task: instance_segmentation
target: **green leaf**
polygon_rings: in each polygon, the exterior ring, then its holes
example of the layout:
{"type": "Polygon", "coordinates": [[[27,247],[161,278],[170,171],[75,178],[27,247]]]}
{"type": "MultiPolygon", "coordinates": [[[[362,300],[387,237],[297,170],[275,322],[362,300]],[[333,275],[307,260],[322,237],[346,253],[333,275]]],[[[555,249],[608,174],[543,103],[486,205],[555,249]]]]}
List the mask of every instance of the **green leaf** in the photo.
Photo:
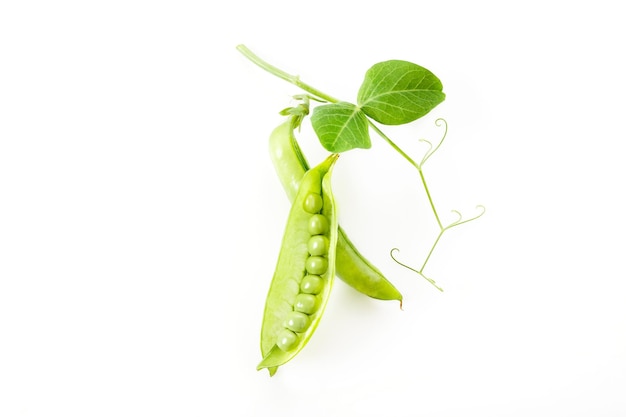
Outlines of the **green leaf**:
{"type": "Polygon", "coordinates": [[[353,104],[345,102],[339,102],[315,107],[311,119],[312,126],[320,141],[323,147],[327,150],[334,153],[338,153],[357,148],[369,149],[371,145],[368,129],[368,122],[366,116],[358,107],[353,104]]]}
{"type": "Polygon", "coordinates": [[[445,95],[442,91],[443,87],[441,82],[432,72],[414,63],[398,60],[391,60],[374,64],[366,73],[365,78],[358,93],[357,100],[358,105],[366,115],[379,122],[386,125],[398,125],[411,122],[425,115],[445,99],[445,95]]]}

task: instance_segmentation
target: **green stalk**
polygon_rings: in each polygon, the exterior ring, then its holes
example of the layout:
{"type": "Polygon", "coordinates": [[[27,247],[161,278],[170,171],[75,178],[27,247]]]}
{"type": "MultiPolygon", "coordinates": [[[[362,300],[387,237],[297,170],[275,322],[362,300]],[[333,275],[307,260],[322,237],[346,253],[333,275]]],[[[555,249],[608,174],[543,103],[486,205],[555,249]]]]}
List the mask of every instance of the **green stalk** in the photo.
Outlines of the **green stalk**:
{"type": "MultiPolygon", "coordinates": [[[[428,186],[426,182],[422,167],[422,164],[418,164],[411,158],[374,124],[368,120],[369,124],[376,133],[380,136],[417,169],[431,208],[439,227],[439,233],[428,253],[423,263],[421,268],[417,270],[410,268],[426,279],[438,289],[444,291],[436,285],[434,281],[424,276],[423,272],[428,262],[443,234],[447,228],[443,226],[435,206],[428,186]]],[[[422,159],[422,163],[426,161],[429,155],[422,159]]],[[[407,266],[402,264],[400,265],[407,266]]]]}
{"type": "MultiPolygon", "coordinates": [[[[393,256],[393,252],[398,249],[392,249],[391,255],[394,260],[401,265],[417,273],[427,280],[442,292],[443,290],[435,284],[435,281],[427,277],[422,273],[442,236],[445,231],[455,226],[474,220],[479,217],[484,213],[484,207],[480,206],[483,212],[470,219],[464,220],[460,217],[457,221],[447,226],[443,226],[435,206],[430,192],[426,182],[422,167],[426,161],[440,146],[441,142],[433,149],[429,150],[423,158],[420,164],[417,163],[385,134],[368,118],[367,120],[370,127],[397,152],[413,166],[417,169],[431,208],[438,225],[440,231],[423,263],[421,268],[417,270],[400,262],[393,256]]],[[[339,100],[301,81],[299,77],[290,74],[270,64],[263,60],[255,54],[244,45],[240,44],[235,48],[240,52],[248,59],[264,70],[300,88],[313,96],[330,103],[337,103],[339,100]]]]}
{"type": "Polygon", "coordinates": [[[420,170],[420,166],[410,157],[383,132],[372,122],[368,119],[368,123],[371,128],[395,150],[403,157],[412,165],[417,169],[420,170]]]}
{"type": "Polygon", "coordinates": [[[327,102],[335,103],[339,101],[339,100],[301,81],[298,76],[291,75],[280,69],[268,63],[260,58],[245,46],[241,44],[236,47],[243,55],[259,67],[280,78],[288,82],[297,86],[303,90],[327,102]]]}
{"type": "Polygon", "coordinates": [[[425,179],[423,171],[421,166],[418,166],[417,168],[419,172],[422,183],[428,199],[432,210],[438,224],[439,228],[443,231],[444,228],[441,221],[436,209],[428,187],[425,179]]]}
{"type": "Polygon", "coordinates": [[[373,123],[368,119],[368,122],[371,128],[393,148],[402,156],[412,165],[418,170],[420,177],[422,183],[424,188],[427,195],[428,200],[437,222],[440,229],[443,229],[443,226],[441,222],[433,201],[428,187],[424,176],[421,164],[417,163],[410,157],[383,132],[373,123]]]}

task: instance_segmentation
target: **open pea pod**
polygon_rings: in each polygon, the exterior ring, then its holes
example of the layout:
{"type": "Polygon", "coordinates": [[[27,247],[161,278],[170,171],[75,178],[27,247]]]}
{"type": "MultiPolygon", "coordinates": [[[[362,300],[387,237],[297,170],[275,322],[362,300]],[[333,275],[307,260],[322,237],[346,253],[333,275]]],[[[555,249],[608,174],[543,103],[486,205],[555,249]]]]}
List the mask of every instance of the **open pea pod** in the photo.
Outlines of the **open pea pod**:
{"type": "Polygon", "coordinates": [[[306,172],[300,183],[291,208],[283,237],[281,249],[266,301],[261,334],[261,349],[263,357],[257,369],[268,368],[271,376],[275,373],[278,367],[286,363],[299,353],[311,338],[321,319],[331,291],[335,274],[335,262],[337,238],[337,224],[336,211],[331,186],[331,172],[339,154],[332,154],[318,166],[306,172]]]}
{"type": "MultiPolygon", "coordinates": [[[[342,228],[338,225],[338,233],[336,275],[353,288],[370,297],[382,300],[397,300],[402,302],[402,295],[391,282],[387,280],[381,272],[359,252],[342,228]]],[[[297,193],[303,177],[309,166],[298,144],[294,134],[294,129],[298,127],[301,117],[291,115],[288,119],[273,130],[269,139],[270,156],[278,176],[289,199],[293,201],[297,193]]]]}

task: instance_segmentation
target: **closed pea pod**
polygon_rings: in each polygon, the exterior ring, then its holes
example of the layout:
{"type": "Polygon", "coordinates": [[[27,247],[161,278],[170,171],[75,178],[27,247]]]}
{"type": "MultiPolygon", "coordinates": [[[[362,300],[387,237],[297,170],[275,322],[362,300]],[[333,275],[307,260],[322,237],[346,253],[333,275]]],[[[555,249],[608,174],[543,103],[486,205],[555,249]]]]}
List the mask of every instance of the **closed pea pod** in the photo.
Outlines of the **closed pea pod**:
{"type": "MultiPolygon", "coordinates": [[[[402,294],[384,276],[381,272],[358,251],[342,228],[338,225],[338,237],[336,253],[336,275],[346,283],[362,293],[376,299],[387,300],[397,300],[402,302],[402,294]]],[[[270,136],[270,155],[279,178],[290,200],[294,200],[302,178],[309,168],[306,160],[300,148],[294,135],[294,131],[300,119],[296,116],[291,116],[275,129],[270,136]]],[[[310,197],[304,205],[315,211],[316,203],[316,197],[310,197]]]]}
{"type": "Polygon", "coordinates": [[[337,224],[334,201],[331,188],[331,178],[332,168],[339,155],[333,154],[318,166],[306,172],[299,185],[299,190],[295,196],[285,229],[281,249],[270,288],[267,296],[261,333],[261,349],[263,358],[257,369],[268,368],[272,376],[277,368],[292,359],[307,343],[319,324],[331,290],[335,273],[335,262],[337,238],[337,224]],[[309,230],[311,214],[305,203],[310,194],[319,195],[322,199],[322,205],[319,213],[314,213],[325,218],[328,224],[324,233],[313,236],[324,236],[328,241],[326,253],[313,256],[309,253],[308,244],[312,236],[309,230]]]}

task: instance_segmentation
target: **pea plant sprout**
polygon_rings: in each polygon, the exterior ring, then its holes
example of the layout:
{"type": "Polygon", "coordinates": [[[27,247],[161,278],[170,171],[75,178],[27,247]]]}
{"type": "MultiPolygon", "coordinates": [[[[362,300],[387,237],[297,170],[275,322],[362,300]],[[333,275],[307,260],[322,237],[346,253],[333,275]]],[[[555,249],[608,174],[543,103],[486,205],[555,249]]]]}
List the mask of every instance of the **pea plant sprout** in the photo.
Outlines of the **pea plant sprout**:
{"type": "MultiPolygon", "coordinates": [[[[294,97],[304,101],[308,109],[309,99],[318,103],[313,109],[310,119],[312,127],[323,147],[331,153],[339,153],[358,148],[367,149],[371,147],[369,131],[372,130],[398,153],[405,160],[416,169],[438,227],[439,232],[419,267],[413,267],[397,259],[398,248],[391,248],[390,256],[398,264],[416,273],[442,292],[443,290],[433,279],[426,275],[424,271],[444,233],[453,228],[480,218],[485,212],[485,207],[481,205],[476,206],[478,213],[467,219],[458,210],[451,210],[457,218],[449,224],[444,224],[435,205],[424,174],[424,166],[429,159],[441,146],[448,132],[447,122],[442,117],[435,121],[436,127],[442,127],[444,131],[442,137],[436,145],[425,139],[419,139],[429,147],[419,162],[413,159],[379,128],[376,122],[382,125],[402,125],[415,121],[428,113],[446,98],[441,81],[429,70],[416,64],[400,60],[390,60],[377,63],[368,69],[358,92],[356,104],[338,99],[302,81],[298,76],[290,74],[266,62],[242,44],[235,47],[245,57],[262,69],[298,87],[306,93],[294,97]]],[[[305,116],[300,113],[298,123],[305,116]]]]}

